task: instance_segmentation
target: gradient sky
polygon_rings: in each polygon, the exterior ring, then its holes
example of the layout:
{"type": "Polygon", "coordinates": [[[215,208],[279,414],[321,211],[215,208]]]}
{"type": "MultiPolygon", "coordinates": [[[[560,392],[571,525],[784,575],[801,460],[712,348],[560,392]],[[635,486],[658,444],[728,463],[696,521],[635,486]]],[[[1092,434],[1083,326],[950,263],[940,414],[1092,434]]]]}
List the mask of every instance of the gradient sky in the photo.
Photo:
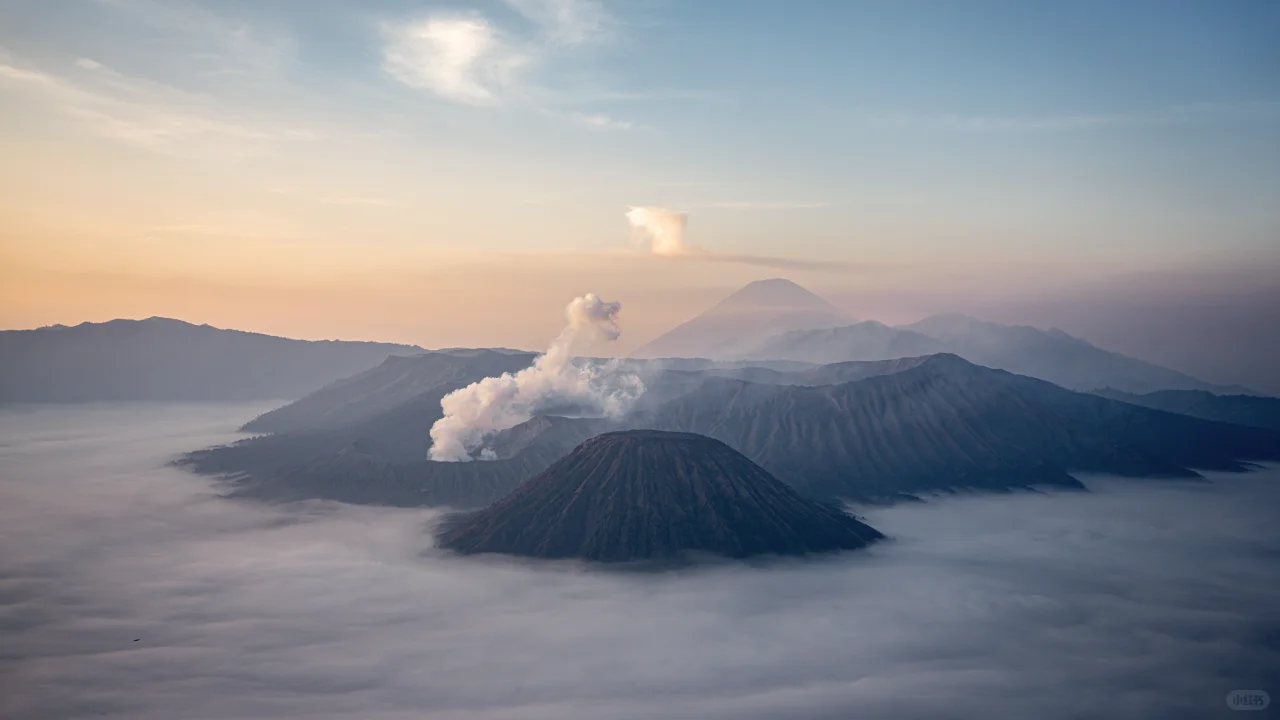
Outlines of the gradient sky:
{"type": "Polygon", "coordinates": [[[538,347],[557,330],[565,301],[588,290],[624,301],[624,350],[697,312],[727,290],[755,278],[785,275],[848,302],[853,313],[893,321],[992,298],[1036,297],[1086,281],[1213,268],[1219,278],[1251,272],[1262,285],[1280,263],[1280,2],[720,2],[545,0],[342,2],[335,0],[5,0],[0,3],[0,327],[161,315],[296,336],[399,340],[427,345],[498,344],[538,347]],[[647,257],[631,245],[624,213],[629,205],[659,205],[689,212],[688,239],[714,256],[700,259],[647,257]],[[716,260],[714,254],[756,257],[752,262],[716,260]]]}

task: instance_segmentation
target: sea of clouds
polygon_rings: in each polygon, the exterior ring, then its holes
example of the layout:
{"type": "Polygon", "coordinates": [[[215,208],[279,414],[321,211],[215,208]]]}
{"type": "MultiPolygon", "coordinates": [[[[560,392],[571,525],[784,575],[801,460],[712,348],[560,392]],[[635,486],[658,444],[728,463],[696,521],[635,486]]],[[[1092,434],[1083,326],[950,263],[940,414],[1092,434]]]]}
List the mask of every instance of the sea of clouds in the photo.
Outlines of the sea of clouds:
{"type": "Polygon", "coordinates": [[[165,465],[180,452],[235,438],[232,429],[266,408],[246,405],[101,405],[0,410],[0,718],[450,718],[590,720],[617,718],[1233,718],[1224,696],[1239,689],[1280,690],[1280,471],[1213,476],[1211,483],[1088,480],[1094,493],[958,496],[862,512],[893,539],[865,551],[806,561],[728,563],[655,573],[601,571],[574,564],[455,558],[432,549],[430,528],[438,512],[316,503],[273,505],[223,499],[209,480],[165,465]]]}

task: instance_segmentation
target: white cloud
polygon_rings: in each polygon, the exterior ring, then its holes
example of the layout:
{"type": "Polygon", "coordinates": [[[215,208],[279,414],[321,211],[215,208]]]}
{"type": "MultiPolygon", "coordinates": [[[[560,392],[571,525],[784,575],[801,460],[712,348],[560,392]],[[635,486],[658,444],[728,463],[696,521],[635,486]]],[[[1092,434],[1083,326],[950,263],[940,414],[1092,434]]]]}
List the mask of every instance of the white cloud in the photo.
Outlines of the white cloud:
{"type": "MultiPolygon", "coordinates": [[[[508,5],[534,27],[528,28],[501,26],[479,12],[440,12],[407,22],[384,26],[383,68],[391,76],[410,87],[427,91],[452,102],[480,106],[509,104],[513,99],[539,97],[538,105],[553,104],[558,93],[536,85],[530,77],[535,66],[545,72],[559,61],[565,61],[569,47],[597,42],[605,38],[611,20],[598,0],[505,0],[508,5]]],[[[580,114],[573,118],[591,127],[616,130],[631,129],[631,124],[600,114],[580,114]]]]}
{"type": "Polygon", "coordinates": [[[428,90],[446,99],[465,104],[484,105],[501,103],[503,90],[512,83],[522,68],[529,64],[531,57],[513,46],[481,15],[432,16],[403,26],[386,28],[387,44],[384,50],[384,69],[398,80],[412,87],[428,90]]]}

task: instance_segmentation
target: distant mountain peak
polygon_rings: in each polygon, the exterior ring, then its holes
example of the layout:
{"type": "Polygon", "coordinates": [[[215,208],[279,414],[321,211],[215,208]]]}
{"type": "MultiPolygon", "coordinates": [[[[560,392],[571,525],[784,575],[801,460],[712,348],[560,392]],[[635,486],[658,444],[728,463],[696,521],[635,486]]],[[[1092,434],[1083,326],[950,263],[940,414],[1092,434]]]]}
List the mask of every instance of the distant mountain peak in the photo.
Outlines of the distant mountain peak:
{"type": "Polygon", "coordinates": [[[839,309],[824,299],[791,280],[779,277],[751,282],[728,296],[713,308],[712,312],[767,309],[786,310],[811,310],[840,313],[839,309]]]}
{"type": "Polygon", "coordinates": [[[854,320],[828,301],[787,279],[773,278],[750,283],[729,295],[711,308],[634,351],[635,357],[696,357],[730,359],[747,355],[767,339],[783,332],[846,325],[854,320]]]}

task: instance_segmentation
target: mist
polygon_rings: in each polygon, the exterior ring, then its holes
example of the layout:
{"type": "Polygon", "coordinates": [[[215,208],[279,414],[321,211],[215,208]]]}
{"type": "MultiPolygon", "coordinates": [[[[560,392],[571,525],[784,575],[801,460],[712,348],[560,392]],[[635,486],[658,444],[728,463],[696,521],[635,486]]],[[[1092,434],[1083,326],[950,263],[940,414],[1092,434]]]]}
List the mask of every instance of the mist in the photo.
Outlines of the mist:
{"type": "Polygon", "coordinates": [[[811,560],[714,564],[661,573],[602,571],[575,564],[456,558],[432,549],[431,530],[441,513],[314,502],[269,505],[223,499],[212,482],[165,465],[177,452],[237,438],[231,429],[265,408],[259,405],[150,405],[146,404],[0,410],[0,628],[0,716],[19,719],[55,717],[162,718],[609,718],[1230,717],[1224,698],[1233,689],[1266,688],[1280,673],[1280,471],[1214,476],[1209,483],[1086,479],[1093,493],[952,496],[861,512],[892,539],[864,551],[811,560]]]}

